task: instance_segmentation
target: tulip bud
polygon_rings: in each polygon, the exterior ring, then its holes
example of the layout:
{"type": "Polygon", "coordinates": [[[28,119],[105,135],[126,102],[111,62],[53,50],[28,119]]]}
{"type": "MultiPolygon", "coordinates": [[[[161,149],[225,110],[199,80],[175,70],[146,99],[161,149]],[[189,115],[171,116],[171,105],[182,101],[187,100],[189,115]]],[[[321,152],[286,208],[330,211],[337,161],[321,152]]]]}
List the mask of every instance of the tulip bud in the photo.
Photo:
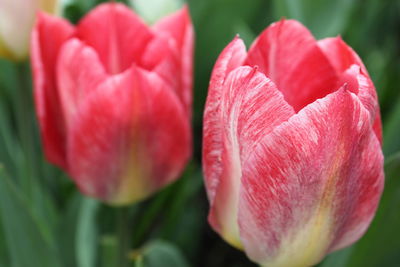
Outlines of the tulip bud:
{"type": "Polygon", "coordinates": [[[48,160],[67,171],[83,193],[112,204],[127,204],[142,199],[178,178],[191,154],[191,132],[190,127],[191,105],[193,30],[187,7],[161,20],[151,28],[144,24],[139,17],[125,6],[117,3],[107,3],[98,6],[83,18],[75,28],[65,20],[41,14],[34,29],[31,44],[36,107],[45,153],[48,160]]]}
{"type": "Polygon", "coordinates": [[[54,0],[0,0],[0,57],[2,57],[14,60],[19,60],[23,59],[27,56],[30,34],[34,23],[36,12],[39,10],[43,10],[50,13],[55,13],[57,8],[58,1],[54,0]]]}
{"type": "Polygon", "coordinates": [[[206,187],[210,204],[209,223],[227,242],[243,250],[252,261],[264,266],[311,266],[322,260],[326,254],[350,245],[359,239],[367,229],[375,213],[383,188],[384,179],[380,112],[375,88],[362,62],[355,52],[338,37],[316,41],[307,29],[297,21],[281,20],[267,28],[255,41],[247,53],[242,39],[237,37],[226,47],[217,60],[212,74],[204,116],[203,143],[203,164],[206,187]]]}

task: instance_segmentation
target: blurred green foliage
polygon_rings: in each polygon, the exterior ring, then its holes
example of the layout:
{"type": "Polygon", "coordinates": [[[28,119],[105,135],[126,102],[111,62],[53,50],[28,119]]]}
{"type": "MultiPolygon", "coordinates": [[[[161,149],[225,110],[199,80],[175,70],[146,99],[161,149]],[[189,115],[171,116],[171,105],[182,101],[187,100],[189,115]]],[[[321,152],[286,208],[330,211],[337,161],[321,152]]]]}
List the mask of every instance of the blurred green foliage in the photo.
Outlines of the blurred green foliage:
{"type": "MultiPolygon", "coordinates": [[[[241,35],[248,47],[257,35],[269,24],[284,17],[298,19],[310,29],[318,39],[341,34],[344,40],[356,50],[364,61],[379,93],[384,130],[384,151],[387,158],[386,169],[386,188],[376,217],[366,235],[355,245],[331,255],[320,266],[327,267],[338,266],[400,266],[400,260],[400,155],[395,153],[400,151],[400,91],[397,87],[400,83],[400,1],[392,0],[323,0],[187,0],[196,30],[194,105],[194,116],[193,120],[195,148],[192,161],[181,179],[149,199],[129,208],[130,239],[132,266],[205,266],[209,267],[226,266],[253,266],[242,253],[225,244],[209,227],[207,221],[208,206],[202,183],[201,164],[201,139],[202,115],[210,75],[214,62],[221,51],[236,34],[241,35]]],[[[118,256],[115,228],[114,209],[80,195],[64,173],[44,160],[33,110],[29,66],[28,62],[15,64],[0,59],[0,267],[81,267],[112,266],[118,256]]],[[[101,0],[64,0],[64,16],[75,23],[101,0]]]]}

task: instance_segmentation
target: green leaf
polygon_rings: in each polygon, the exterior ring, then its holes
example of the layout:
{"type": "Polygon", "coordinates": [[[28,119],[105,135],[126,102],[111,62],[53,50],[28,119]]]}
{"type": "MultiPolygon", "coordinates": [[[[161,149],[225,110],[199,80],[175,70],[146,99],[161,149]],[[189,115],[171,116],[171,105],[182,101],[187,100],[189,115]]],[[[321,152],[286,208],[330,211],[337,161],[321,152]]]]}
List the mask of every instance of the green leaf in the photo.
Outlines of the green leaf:
{"type": "Polygon", "coordinates": [[[76,236],[76,252],[77,262],[79,267],[94,267],[96,263],[97,245],[98,234],[96,221],[96,217],[99,206],[99,202],[93,199],[85,198],[81,203],[81,207],[79,212],[79,216],[77,229],[76,236]]]}
{"type": "Polygon", "coordinates": [[[386,160],[385,167],[385,189],[376,215],[367,233],[356,243],[351,247],[341,251],[332,254],[322,265],[324,267],[337,267],[341,266],[354,267],[374,267],[378,266],[393,267],[398,266],[400,259],[399,246],[400,248],[400,181],[399,177],[400,171],[400,152],[386,160]]]}
{"type": "Polygon", "coordinates": [[[46,234],[44,230],[40,226],[37,220],[27,204],[25,198],[20,193],[10,179],[6,175],[3,167],[0,167],[0,213],[1,223],[4,231],[11,267],[59,267],[58,254],[50,236],[46,234]]]}
{"type": "Polygon", "coordinates": [[[106,235],[101,237],[100,243],[101,255],[101,266],[103,267],[107,267],[112,266],[117,262],[119,254],[118,251],[118,242],[115,236],[116,235],[106,235]]]}
{"type": "Polygon", "coordinates": [[[143,249],[133,253],[134,263],[134,267],[189,267],[189,265],[185,259],[180,251],[174,246],[172,244],[165,241],[158,240],[152,242],[143,248],[143,249]]]}
{"type": "Polygon", "coordinates": [[[68,198],[67,206],[62,210],[61,214],[63,215],[57,226],[57,234],[59,250],[61,255],[64,266],[77,266],[76,247],[76,242],[79,214],[80,216],[80,208],[82,205],[83,198],[81,194],[75,191],[74,194],[68,198]]]}

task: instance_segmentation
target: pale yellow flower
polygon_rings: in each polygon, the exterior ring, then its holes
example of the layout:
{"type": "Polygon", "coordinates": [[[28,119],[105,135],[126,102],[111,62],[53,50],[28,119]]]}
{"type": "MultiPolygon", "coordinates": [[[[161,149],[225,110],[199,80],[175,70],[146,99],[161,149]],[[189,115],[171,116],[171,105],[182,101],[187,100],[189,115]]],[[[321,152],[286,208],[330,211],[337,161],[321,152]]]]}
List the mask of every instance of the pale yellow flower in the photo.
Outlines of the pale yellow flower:
{"type": "Polygon", "coordinates": [[[37,11],[42,10],[49,13],[56,13],[58,6],[58,0],[0,0],[0,57],[1,57],[13,60],[21,60],[26,58],[28,54],[29,41],[30,35],[35,19],[37,11]]]}

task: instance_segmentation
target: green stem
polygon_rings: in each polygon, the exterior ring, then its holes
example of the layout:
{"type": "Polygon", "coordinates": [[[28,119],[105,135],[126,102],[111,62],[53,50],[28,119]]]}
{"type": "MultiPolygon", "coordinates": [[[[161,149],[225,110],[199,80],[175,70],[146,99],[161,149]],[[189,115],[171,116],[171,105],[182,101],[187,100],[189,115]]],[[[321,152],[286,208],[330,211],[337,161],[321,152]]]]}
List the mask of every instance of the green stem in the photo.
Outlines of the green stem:
{"type": "Polygon", "coordinates": [[[116,266],[121,267],[127,267],[128,265],[128,256],[130,247],[129,240],[130,233],[129,214],[129,208],[127,207],[121,207],[117,209],[116,220],[117,229],[116,229],[118,240],[118,254],[116,266]]]}

